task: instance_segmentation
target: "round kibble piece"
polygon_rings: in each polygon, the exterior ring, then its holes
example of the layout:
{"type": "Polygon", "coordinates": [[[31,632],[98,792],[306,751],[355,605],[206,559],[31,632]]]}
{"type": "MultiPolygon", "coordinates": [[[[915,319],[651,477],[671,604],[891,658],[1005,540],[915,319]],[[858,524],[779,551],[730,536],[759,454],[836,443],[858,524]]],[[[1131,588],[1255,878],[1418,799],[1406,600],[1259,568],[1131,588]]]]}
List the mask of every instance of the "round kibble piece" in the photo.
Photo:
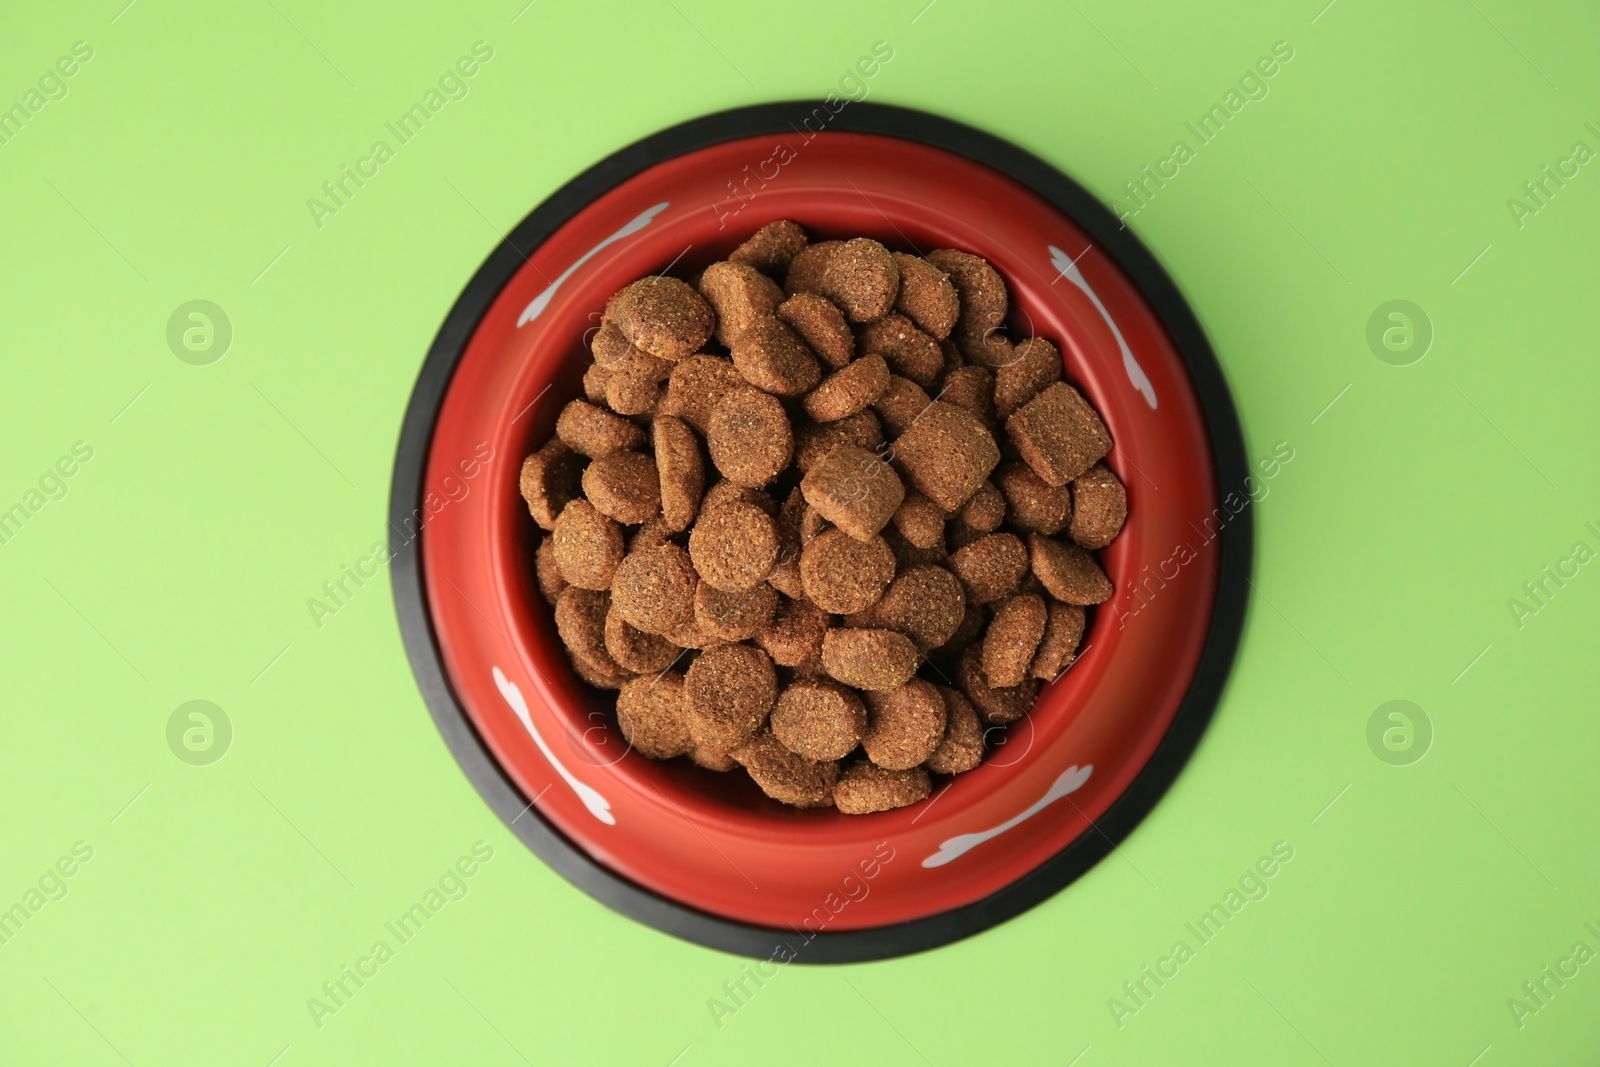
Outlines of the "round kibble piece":
{"type": "Polygon", "coordinates": [[[848,814],[865,814],[907,806],[927,798],[932,788],[926,768],[918,767],[902,771],[893,771],[882,768],[866,760],[861,760],[843,770],[834,788],[834,802],[839,811],[848,814]]]}
{"type": "Polygon", "coordinates": [[[609,368],[598,364],[593,364],[585,372],[582,379],[582,387],[585,398],[591,403],[597,405],[605,403],[606,397],[606,387],[610,374],[609,368]]]}
{"type": "Polygon", "coordinates": [[[733,365],[744,379],[761,390],[783,397],[798,397],[817,385],[821,377],[821,369],[814,354],[795,331],[774,315],[766,314],[754,318],[731,342],[730,349],[733,365]]]}
{"type": "Polygon", "coordinates": [[[863,610],[879,599],[894,577],[895,565],[893,554],[881,538],[875,536],[865,541],[858,540],[839,530],[829,530],[820,534],[803,548],[800,559],[801,581],[807,597],[821,609],[830,613],[846,614],[863,610]]]}
{"type": "Polygon", "coordinates": [[[915,382],[924,388],[931,387],[943,371],[945,359],[937,341],[919,329],[905,316],[892,313],[863,327],[857,335],[857,351],[859,355],[880,354],[894,373],[915,382]]]}
{"type": "Polygon", "coordinates": [[[678,416],[703,434],[707,431],[712,410],[717,402],[730,393],[749,387],[729,359],[706,355],[694,355],[674,365],[663,396],[657,407],[658,414],[678,416]]]}
{"type": "Polygon", "coordinates": [[[997,416],[1002,421],[1048,386],[1061,380],[1062,364],[1060,353],[1049,341],[1035,337],[1015,345],[1010,361],[994,369],[994,403],[997,416]]]}
{"type": "Polygon", "coordinates": [[[833,679],[862,690],[877,691],[893,689],[906,683],[914,674],[919,660],[917,649],[906,636],[891,629],[829,629],[824,636],[821,657],[824,668],[833,679]]]}
{"type": "Polygon", "coordinates": [[[788,419],[781,404],[772,396],[747,387],[723,397],[713,408],[707,429],[707,444],[713,463],[725,478],[742,486],[758,488],[772,482],[789,463],[793,450],[793,438],[788,419]]]}
{"type": "Polygon", "coordinates": [[[778,593],[764,582],[744,592],[726,592],[702,580],[696,588],[694,599],[694,616],[696,625],[703,631],[728,642],[743,641],[754,637],[771,625],[778,606],[778,593]]]}
{"type": "Polygon", "coordinates": [[[779,546],[776,525],[768,514],[753,504],[737,500],[706,506],[690,532],[688,541],[689,555],[701,579],[717,589],[731,593],[745,592],[754,588],[766,579],[777,560],[779,546]]]}
{"type": "Polygon", "coordinates": [[[904,488],[894,469],[876,454],[853,445],[842,444],[807,471],[800,487],[807,504],[824,520],[833,524],[856,540],[870,541],[884,528],[903,501],[904,488]]]}
{"type": "Polygon", "coordinates": [[[706,492],[702,500],[702,510],[713,508],[722,504],[740,502],[754,506],[776,520],[778,509],[771,496],[759,489],[747,487],[730,480],[722,479],[713,484],[706,492]]]}
{"type": "Polygon", "coordinates": [[[640,674],[662,671],[672,664],[680,652],[680,648],[661,636],[646,633],[629,624],[613,605],[606,617],[604,631],[605,648],[618,665],[629,671],[640,674]]]}
{"type": "Polygon", "coordinates": [[[734,770],[738,765],[727,752],[709,748],[697,747],[688,753],[688,758],[696,765],[708,770],[720,772],[726,772],[734,770]]]}
{"type": "Polygon", "coordinates": [[[942,249],[928,254],[927,261],[948,276],[959,297],[960,309],[954,330],[969,337],[980,337],[1002,324],[1008,308],[1008,298],[1005,284],[996,271],[982,258],[960,250],[942,249]]]}
{"type": "Polygon", "coordinates": [[[526,457],[520,470],[519,489],[535,522],[544,530],[552,530],[562,509],[580,494],[584,457],[568,447],[558,439],[553,439],[538,450],[526,457]]]}
{"type": "Polygon", "coordinates": [[[1036,594],[1019,594],[1006,599],[996,610],[982,643],[981,662],[985,679],[992,688],[1008,688],[1020,685],[1027,676],[1045,630],[1047,615],[1044,599],[1036,594]]]}
{"type": "Polygon", "coordinates": [[[869,694],[870,714],[868,728],[862,739],[862,746],[869,758],[879,766],[892,770],[907,770],[921,764],[930,757],[942,741],[946,726],[946,709],[944,700],[932,683],[914,678],[903,685],[891,690],[869,694]]]}
{"type": "Polygon", "coordinates": [[[882,355],[870,354],[827,376],[811,393],[804,398],[802,405],[806,413],[820,422],[834,422],[866,409],[889,385],[889,369],[882,355]]]}
{"type": "Polygon", "coordinates": [[[983,728],[970,702],[960,692],[940,685],[939,691],[946,708],[946,728],[941,742],[926,762],[927,770],[943,774],[958,774],[975,768],[981,761],[983,750],[983,728]]]}
{"type": "Polygon", "coordinates": [[[949,571],[937,565],[925,564],[906,568],[896,577],[875,604],[849,620],[851,625],[888,628],[905,634],[922,650],[937,648],[951,640],[966,613],[966,599],[959,580],[949,571]]]}
{"type": "Polygon", "coordinates": [[[1009,519],[1013,526],[1027,532],[1054,534],[1068,525],[1072,511],[1071,494],[1066,486],[1051,486],[1023,463],[1005,463],[995,471],[995,481],[1006,501],[1009,519]]]}
{"type": "Polygon", "coordinates": [[[659,494],[663,524],[668,531],[680,532],[688,528],[696,516],[703,495],[705,479],[704,463],[692,430],[680,418],[659,414],[653,421],[653,440],[656,466],[659,473],[659,494]]]}
{"type": "Polygon", "coordinates": [[[1053,680],[1073,662],[1085,628],[1086,618],[1084,608],[1052,601],[1048,605],[1047,620],[1042,638],[1029,670],[1033,677],[1047,682],[1053,680]]]}
{"type": "Polygon", "coordinates": [[[1018,687],[996,688],[989,685],[983,674],[981,648],[972,644],[962,655],[957,666],[957,680],[963,692],[986,723],[996,725],[1010,723],[1022,717],[1032,705],[1037,695],[1039,683],[1036,679],[1026,678],[1018,687]]]}
{"type": "Polygon", "coordinates": [[[582,400],[572,400],[563,410],[557,421],[556,432],[560,440],[576,452],[594,458],[625,449],[636,449],[644,443],[644,433],[640,427],[616,414],[582,400]]]}
{"type": "Polygon", "coordinates": [[[968,500],[960,514],[961,520],[974,530],[984,533],[994,532],[1006,518],[1006,501],[1000,491],[990,482],[985,482],[968,500]]]}
{"type": "Polygon", "coordinates": [[[843,314],[831,301],[814,292],[800,292],[788,298],[776,310],[776,316],[797,332],[824,364],[833,369],[843,368],[853,358],[855,343],[854,336],[843,314]]]}
{"type": "Polygon", "coordinates": [[[656,516],[638,527],[627,540],[627,553],[630,554],[670,543],[674,531],[669,530],[660,516],[656,516]]]}
{"type": "Polygon", "coordinates": [[[570,654],[613,672],[623,670],[612,658],[606,648],[604,633],[606,619],[610,610],[610,601],[607,593],[570,586],[558,597],[554,614],[558,635],[570,654]]]}
{"type": "Polygon", "coordinates": [[[661,506],[660,483],[656,461],[640,452],[621,451],[608,454],[593,461],[583,473],[582,482],[584,493],[597,510],[620,523],[634,525],[642,523],[655,515],[661,506]]]}
{"type": "Polygon", "coordinates": [[[556,521],[552,535],[554,557],[562,575],[569,584],[586,589],[604,590],[612,584],[614,573],[623,557],[623,540],[620,526],[595,508],[589,501],[580,498],[567,504],[556,521]]]}
{"type": "Polygon", "coordinates": [[[630,554],[617,566],[612,585],[614,605],[628,623],[646,633],[664,635],[693,620],[693,595],[698,579],[688,553],[674,544],[665,545],[630,554]]]}
{"type": "Polygon", "coordinates": [[[605,386],[605,402],[617,414],[631,416],[645,415],[655,410],[663,393],[663,384],[670,375],[673,364],[637,350],[608,368],[609,373],[605,386]]]}
{"type": "Polygon", "coordinates": [[[900,277],[895,309],[908,317],[924,332],[937,339],[945,339],[954,327],[960,311],[960,302],[955,289],[946,273],[920,257],[898,253],[893,253],[900,277]]]}
{"type": "Polygon", "coordinates": [[[740,644],[725,644],[703,651],[688,669],[685,676],[690,734],[698,746],[718,751],[729,751],[753,735],[764,724],[777,696],[777,681],[771,659],[761,650],[740,644]]]}
{"type": "Polygon", "coordinates": [[[795,466],[806,473],[836,447],[841,444],[852,444],[869,451],[875,452],[881,449],[885,442],[882,426],[871,410],[863,411],[832,423],[804,423],[796,429],[795,446],[795,466]]]}
{"type": "Polygon", "coordinates": [[[1076,543],[1085,548],[1095,549],[1106,547],[1119,533],[1127,515],[1126,490],[1118,478],[1102,465],[1097,463],[1071,483],[1073,511],[1069,534],[1076,543]]]}
{"type": "Polygon", "coordinates": [[[584,682],[597,689],[618,689],[634,676],[609,661],[591,660],[573,653],[569,658],[574,671],[584,682]]]}
{"type": "Polygon", "coordinates": [[[774,736],[789,750],[812,760],[838,760],[849,754],[861,741],[867,726],[867,710],[861,699],[851,690],[830,680],[807,679],[794,682],[780,694],[770,717],[770,727],[774,736]]]}
{"type": "Polygon", "coordinates": [[[1013,592],[1028,569],[1029,552],[1018,537],[1008,533],[988,534],[953,553],[949,560],[950,568],[960,580],[969,601],[979,604],[990,604],[1013,592]]]}
{"type": "Polygon", "coordinates": [[[742,765],[766,795],[783,803],[802,808],[831,807],[833,787],[839,776],[839,764],[834,760],[816,761],[790,751],[769,730],[763,730],[730,752],[731,757],[742,765]]]}
{"type": "Polygon", "coordinates": [[[683,675],[669,671],[658,676],[635,678],[623,684],[617,698],[616,709],[619,727],[632,748],[647,758],[661,760],[687,754],[695,747],[689,732],[683,675]]]}
{"type": "Polygon", "coordinates": [[[939,394],[941,400],[970,412],[982,424],[993,433],[999,425],[995,415],[993,399],[994,387],[994,374],[986,367],[974,365],[956,367],[946,372],[939,394]]]}
{"type": "Polygon", "coordinates": [[[605,322],[596,331],[590,345],[595,364],[604,367],[617,363],[636,350],[623,333],[614,322],[605,322]]]}
{"type": "Polygon", "coordinates": [[[947,549],[943,539],[928,548],[921,548],[910,543],[892,525],[883,531],[881,535],[889,545],[896,558],[897,566],[902,569],[922,565],[942,562],[947,556],[947,549]]]}
{"type": "Polygon", "coordinates": [[[756,636],[756,642],[777,664],[787,667],[796,667],[810,660],[821,656],[823,640],[828,628],[829,616],[814,604],[802,599],[789,599],[786,594],[769,625],[756,636]]]}
{"type": "Polygon", "coordinates": [[[822,278],[823,294],[833,301],[852,323],[865,323],[879,319],[890,312],[899,289],[898,269],[892,256],[882,244],[867,238],[854,238],[839,245],[827,259],[822,278]]]}
{"type": "Polygon", "coordinates": [[[715,319],[711,308],[695,290],[679,279],[663,276],[651,276],[632,283],[614,296],[608,306],[613,320],[631,344],[659,358],[678,361],[696,352],[711,335],[715,319]]]}
{"type": "Polygon", "coordinates": [[[535,553],[535,567],[536,579],[542,595],[549,604],[554,605],[563,590],[567,587],[567,583],[561,573],[553,551],[554,546],[552,538],[546,537],[540,543],[535,553]]]}
{"type": "Polygon", "coordinates": [[[1067,604],[1085,606],[1102,603],[1113,595],[1114,587],[1092,556],[1078,545],[1038,535],[1029,535],[1029,549],[1032,571],[1052,597],[1067,604]]]}
{"type": "Polygon", "coordinates": [[[942,543],[945,531],[946,514],[919,492],[912,490],[905,494],[903,501],[892,517],[893,525],[905,539],[916,547],[926,549],[942,543]]]}
{"type": "Polygon", "coordinates": [[[924,390],[914,382],[906,378],[891,374],[889,383],[872,405],[872,409],[892,435],[899,436],[905,433],[923,413],[927,411],[932,401],[924,390]]]}
{"type": "Polygon", "coordinates": [[[717,321],[714,331],[715,339],[726,346],[759,318],[770,317],[784,298],[781,288],[768,277],[752,266],[734,262],[718,262],[706,268],[699,281],[698,290],[715,311],[717,321]]]}
{"type": "Polygon", "coordinates": [[[729,261],[742,263],[769,274],[780,275],[785,272],[796,255],[807,246],[807,234],[797,223],[789,220],[779,220],[763,226],[729,255],[729,261]]]}
{"type": "Polygon", "coordinates": [[[960,621],[947,641],[934,649],[931,655],[946,660],[958,657],[970,645],[980,640],[988,621],[990,613],[988,608],[968,601],[960,621]]]}
{"type": "Polygon", "coordinates": [[[785,275],[784,290],[790,296],[803,293],[822,294],[824,289],[824,278],[827,267],[835,252],[843,242],[829,240],[808,245],[797,252],[791,261],[785,275]]]}

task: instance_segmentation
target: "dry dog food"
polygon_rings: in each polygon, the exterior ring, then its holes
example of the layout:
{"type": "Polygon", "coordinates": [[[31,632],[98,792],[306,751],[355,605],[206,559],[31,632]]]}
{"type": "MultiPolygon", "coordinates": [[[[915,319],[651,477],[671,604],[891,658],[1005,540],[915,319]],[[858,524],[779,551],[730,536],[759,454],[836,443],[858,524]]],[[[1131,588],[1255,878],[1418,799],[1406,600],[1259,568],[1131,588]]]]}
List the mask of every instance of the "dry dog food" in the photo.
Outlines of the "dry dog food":
{"type": "Polygon", "coordinates": [[[1126,488],[1104,462],[1113,444],[1104,422],[1064,374],[1058,347],[1037,336],[1015,343],[1006,336],[1007,284],[983,258],[951,248],[916,256],[864,237],[812,243],[797,223],[772,222],[690,281],[656,275],[629,284],[607,302],[580,398],[561,410],[553,437],[522,463],[519,488],[542,538],[533,569],[577,675],[593,687],[617,690],[617,724],[635,751],[651,759],[685,758],[713,772],[742,768],[766,796],[787,805],[862,814],[914,804],[930,796],[935,775],[961,774],[982,764],[989,732],[1026,715],[1041,689],[1074,662],[1093,608],[1115,591],[1094,554],[1115,539],[1129,514],[1126,488]]]}

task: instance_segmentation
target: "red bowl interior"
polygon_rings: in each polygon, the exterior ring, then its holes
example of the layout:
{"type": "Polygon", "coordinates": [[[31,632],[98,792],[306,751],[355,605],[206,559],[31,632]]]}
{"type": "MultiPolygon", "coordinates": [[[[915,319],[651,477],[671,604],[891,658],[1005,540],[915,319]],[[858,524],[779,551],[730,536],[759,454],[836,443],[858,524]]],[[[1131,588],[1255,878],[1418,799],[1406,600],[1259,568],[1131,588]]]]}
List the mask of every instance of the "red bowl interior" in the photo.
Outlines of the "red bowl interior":
{"type": "Polygon", "coordinates": [[[441,406],[426,465],[423,567],[427,600],[446,671],[460,703],[493,753],[539,815],[608,869],[672,900],[717,916],[774,928],[860,929],[921,918],[978,901],[1029,872],[1090,829],[1145,764],[1168,727],[1192,679],[1210,620],[1217,579],[1215,475],[1202,414],[1182,361],[1147,304],[1112,261],[1054,206],[999,173],[950,152],[888,137],[843,132],[736,140],[664,161],[622,183],[574,215],[536,250],[496,299],[466,347],[441,406]],[[679,760],[655,763],[629,751],[610,714],[615,695],[591,690],[572,674],[532,576],[532,557],[539,535],[516,491],[520,460],[546,439],[589,362],[586,341],[608,296],[632,279],[669,268],[681,276],[721,258],[758,226],[780,218],[797,219],[817,238],[868,235],[908,253],[952,246],[982,254],[1001,272],[1012,293],[1011,335],[1042,335],[1062,349],[1065,373],[1100,411],[1116,442],[1107,462],[1128,487],[1130,517],[1122,534],[1100,557],[1118,592],[1095,612],[1078,662],[1045,690],[1029,716],[1008,728],[978,770],[937,782],[931,799],[909,808],[867,816],[790,809],[766,799],[742,773],[717,774],[679,760]],[[962,852],[950,839],[1008,825],[1007,829],[962,852]],[[1073,766],[1082,784],[1062,797],[1051,786],[1073,766]]]}

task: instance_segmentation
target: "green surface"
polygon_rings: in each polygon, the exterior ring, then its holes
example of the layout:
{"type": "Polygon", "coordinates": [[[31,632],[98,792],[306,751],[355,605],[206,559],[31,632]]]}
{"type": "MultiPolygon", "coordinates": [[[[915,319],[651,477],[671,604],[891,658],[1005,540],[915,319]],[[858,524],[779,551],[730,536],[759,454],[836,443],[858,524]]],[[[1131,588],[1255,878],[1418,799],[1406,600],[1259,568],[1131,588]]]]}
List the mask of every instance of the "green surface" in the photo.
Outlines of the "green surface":
{"type": "Polygon", "coordinates": [[[1594,8],[1478,0],[1387,8],[1362,0],[1198,10],[1189,5],[817,4],[759,16],[746,4],[659,0],[617,14],[559,0],[344,10],[292,0],[216,6],[112,1],[13,10],[0,37],[0,105],[24,95],[79,40],[94,53],[0,150],[4,230],[0,508],[39,506],[0,548],[5,726],[0,903],[29,915],[0,950],[0,1060],[8,1064],[713,1063],[1575,1064],[1600,1048],[1600,864],[1594,849],[1600,566],[1585,564],[1521,624],[1507,601],[1600,535],[1595,423],[1600,165],[1589,162],[1520,220],[1507,200],[1600,136],[1594,8]],[[848,968],[785,968],[719,1026],[708,1006],[743,961],[670,939],[611,913],[557,877],[508,834],[455,767],[414,689],[386,583],[371,582],[318,628],[306,602],[382,537],[392,450],[416,370],[442,317],[501,232],[590,162],[662,126],[739,103],[825,95],[879,39],[895,49],[869,99],[920,106],[1011,137],[1130,211],[1122,186],[1187,141],[1194,155],[1129,223],[1168,267],[1208,330],[1240,404],[1250,457],[1295,450],[1257,509],[1258,557],[1243,649],[1212,728],[1172,792],[1114,856],[1049,903],[981,937],[915,958],[848,968]],[[315,222],[307,204],[480,39],[494,56],[338,213],[315,222]],[[1425,308],[1435,336],[1422,361],[1397,367],[1368,350],[1368,316],[1396,298],[1425,308]],[[196,298],[224,308],[234,337],[220,362],[193,366],[168,349],[168,317],[196,298]],[[233,727],[225,758],[199,766],[168,749],[168,718],[191,699],[220,706],[233,727]],[[1423,708],[1434,737],[1420,763],[1369,749],[1368,718],[1391,699],[1423,708]],[[1204,946],[1186,929],[1281,840],[1294,857],[1204,946]],[[1208,145],[1186,129],[1281,40],[1294,54],[1208,145]],[[493,855],[409,943],[385,930],[481,840],[493,855]],[[320,1027],[306,1002],[383,938],[394,955],[320,1027]],[[1107,1003],[1183,939],[1193,956],[1131,1016],[1107,1003]],[[1519,1023],[1507,1001],[1569,957],[1577,972],[1519,1023]],[[78,442],[93,455],[60,482],[40,478],[78,442]]]}

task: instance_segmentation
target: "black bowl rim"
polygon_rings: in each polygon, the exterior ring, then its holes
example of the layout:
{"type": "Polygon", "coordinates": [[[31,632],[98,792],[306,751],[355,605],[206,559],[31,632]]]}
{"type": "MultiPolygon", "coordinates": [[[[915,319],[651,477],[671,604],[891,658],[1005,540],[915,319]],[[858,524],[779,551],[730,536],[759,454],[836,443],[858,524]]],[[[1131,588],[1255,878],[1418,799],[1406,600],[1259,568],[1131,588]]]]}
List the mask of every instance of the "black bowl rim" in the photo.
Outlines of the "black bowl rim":
{"type": "MultiPolygon", "coordinates": [[[[1209,630],[1191,685],[1160,744],[1135,779],[1094,826],[1041,865],[980,901],[915,920],[865,929],[811,933],[753,925],[710,914],[658,895],[600,864],[538,814],[490,753],[458,701],[444,671],[424,588],[417,538],[392,548],[391,581],[402,638],[415,678],[439,732],[469,780],[515,836],[566,879],[605,905],[643,924],[693,943],[748,957],[810,963],[849,963],[891,958],[924,951],[968,937],[1008,920],[1053,896],[1112,851],[1154,807],[1187,763],[1212,716],[1233,662],[1243,627],[1253,549],[1253,518],[1246,507],[1218,533],[1218,586],[1209,630]]],[[[620,183],[661,161],[731,140],[792,131],[820,105],[804,100],[746,106],[701,117],[657,132],[605,158],[553,193],[500,242],[471,279],[446,317],[425,358],[400,431],[388,510],[392,530],[404,530],[421,505],[427,457],[436,418],[458,360],[487,310],[530,252],[577,212],[620,183]]],[[[1239,421],[1226,381],[1200,325],[1171,279],[1140,241],[1100,201],[1049,163],[1006,141],[975,128],[923,111],[876,103],[851,103],[829,119],[827,130],[890,136],[955,152],[1007,175],[1058,207],[1101,246],[1147,300],[1187,366],[1206,421],[1221,500],[1225,486],[1241,486],[1249,470],[1239,421]]]]}

